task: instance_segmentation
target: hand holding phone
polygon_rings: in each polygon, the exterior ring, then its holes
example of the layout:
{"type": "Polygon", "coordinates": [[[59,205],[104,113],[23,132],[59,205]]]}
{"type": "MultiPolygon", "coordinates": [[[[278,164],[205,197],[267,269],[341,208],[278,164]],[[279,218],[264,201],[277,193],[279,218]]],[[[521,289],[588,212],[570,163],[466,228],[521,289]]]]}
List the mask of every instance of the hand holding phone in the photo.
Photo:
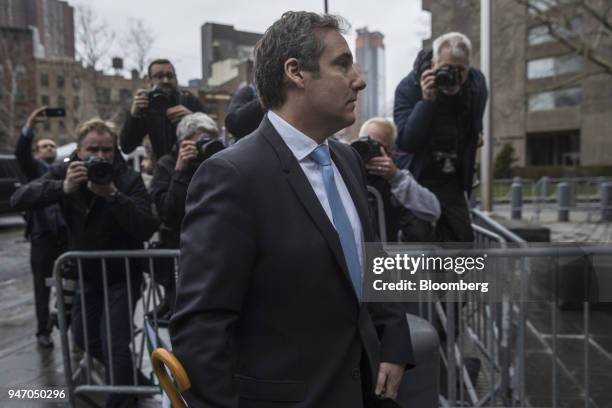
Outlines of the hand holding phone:
{"type": "Polygon", "coordinates": [[[65,117],[66,113],[64,108],[50,108],[46,107],[44,111],[46,117],[65,117]]]}

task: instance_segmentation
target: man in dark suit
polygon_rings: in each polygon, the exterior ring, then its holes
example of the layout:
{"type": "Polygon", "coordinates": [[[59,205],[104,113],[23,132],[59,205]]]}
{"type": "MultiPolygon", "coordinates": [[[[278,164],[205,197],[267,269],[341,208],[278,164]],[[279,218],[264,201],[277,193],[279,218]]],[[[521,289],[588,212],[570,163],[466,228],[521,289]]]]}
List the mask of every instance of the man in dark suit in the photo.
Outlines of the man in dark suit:
{"type": "Polygon", "coordinates": [[[352,55],[341,33],[339,17],[303,12],[287,12],[268,29],[256,48],[256,81],[262,103],[269,111],[256,131],[203,163],[189,185],[181,242],[180,266],[176,309],[170,327],[173,350],[191,378],[192,388],[183,395],[192,407],[286,407],[345,408],[378,407],[383,399],[393,399],[405,369],[414,363],[406,318],[394,304],[361,302],[363,250],[362,243],[376,240],[368,214],[364,170],[355,150],[327,138],[353,122],[356,97],[365,86],[354,65],[352,55]]]}

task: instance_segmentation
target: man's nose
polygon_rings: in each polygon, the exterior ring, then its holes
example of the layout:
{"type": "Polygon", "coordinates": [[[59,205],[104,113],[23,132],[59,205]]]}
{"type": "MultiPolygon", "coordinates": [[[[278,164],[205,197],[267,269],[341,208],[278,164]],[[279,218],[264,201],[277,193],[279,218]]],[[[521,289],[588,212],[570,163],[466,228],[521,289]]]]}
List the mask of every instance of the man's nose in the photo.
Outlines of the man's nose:
{"type": "Polygon", "coordinates": [[[352,83],[353,87],[356,91],[360,91],[366,88],[367,85],[361,74],[360,69],[358,65],[354,65],[355,78],[352,83]]]}

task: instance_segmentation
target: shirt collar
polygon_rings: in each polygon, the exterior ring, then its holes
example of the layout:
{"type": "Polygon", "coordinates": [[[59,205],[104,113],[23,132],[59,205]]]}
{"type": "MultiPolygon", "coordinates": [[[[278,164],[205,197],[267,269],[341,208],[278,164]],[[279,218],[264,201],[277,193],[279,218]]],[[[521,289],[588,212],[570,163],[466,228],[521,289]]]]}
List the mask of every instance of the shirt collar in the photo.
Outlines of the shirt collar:
{"type": "MultiPolygon", "coordinates": [[[[312,153],[319,145],[312,139],[291,125],[277,114],[270,110],[267,114],[269,120],[298,161],[301,161],[312,153]]],[[[322,144],[328,145],[327,138],[322,144]]]]}

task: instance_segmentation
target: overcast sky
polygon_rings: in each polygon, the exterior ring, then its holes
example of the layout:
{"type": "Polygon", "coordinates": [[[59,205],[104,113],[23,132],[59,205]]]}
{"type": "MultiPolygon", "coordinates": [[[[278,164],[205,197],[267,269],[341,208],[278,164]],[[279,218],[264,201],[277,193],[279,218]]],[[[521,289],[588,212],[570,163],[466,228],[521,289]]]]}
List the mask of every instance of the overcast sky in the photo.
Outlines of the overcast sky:
{"type": "MultiPolygon", "coordinates": [[[[89,4],[97,15],[106,21],[119,37],[125,32],[128,18],[140,18],[151,28],[156,37],[150,57],[166,57],[174,62],[181,85],[190,79],[201,77],[201,51],[200,28],[206,21],[234,25],[236,30],[262,32],[285,11],[292,10],[323,11],[323,0],[168,0],[162,1],[140,0],[107,0],[103,2],[80,0],[67,0],[72,5],[89,4]]],[[[421,0],[328,0],[329,12],[343,16],[351,25],[351,34],[346,38],[354,51],[355,29],[367,26],[370,31],[379,31],[383,33],[386,50],[387,100],[391,101],[396,84],[409,72],[416,54],[420,48],[422,39],[429,37],[429,13],[421,11],[421,0]]],[[[120,49],[116,40],[116,51],[120,49]]]]}

